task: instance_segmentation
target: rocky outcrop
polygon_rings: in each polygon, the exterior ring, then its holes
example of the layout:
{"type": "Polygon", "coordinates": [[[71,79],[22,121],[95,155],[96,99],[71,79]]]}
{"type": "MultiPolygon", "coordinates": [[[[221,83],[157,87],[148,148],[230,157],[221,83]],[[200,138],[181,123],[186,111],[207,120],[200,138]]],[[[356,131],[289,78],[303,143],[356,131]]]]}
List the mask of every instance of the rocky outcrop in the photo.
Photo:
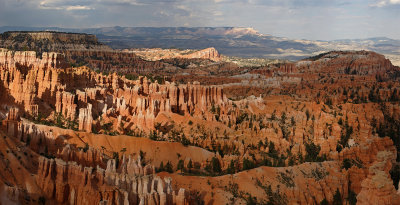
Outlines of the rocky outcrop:
{"type": "Polygon", "coordinates": [[[130,157],[126,162],[124,157],[119,168],[117,168],[115,159],[108,161],[106,170],[99,167],[84,167],[72,161],[66,162],[60,159],[48,159],[40,156],[37,183],[43,190],[47,197],[53,199],[59,203],[66,204],[97,204],[101,203],[116,204],[179,204],[181,205],[188,204],[188,197],[183,188],[178,191],[173,191],[170,177],[163,179],[154,175],[154,169],[149,164],[145,167],[141,167],[140,162],[140,158],[137,162],[130,157]]]}
{"type": "Polygon", "coordinates": [[[11,136],[14,136],[18,131],[18,126],[19,116],[18,112],[19,112],[18,108],[12,107],[14,108],[10,108],[9,113],[8,113],[6,121],[5,120],[7,134],[11,136]]]}
{"type": "MultiPolygon", "coordinates": [[[[114,51],[109,47],[100,43],[97,39],[95,35],[80,33],[70,33],[46,31],[33,32],[6,32],[0,35],[0,47],[7,48],[19,51],[29,50],[36,51],[39,53],[54,52],[62,53],[67,61],[69,66],[73,66],[86,65],[94,69],[110,72],[145,72],[157,69],[164,68],[164,63],[160,62],[151,62],[140,59],[139,57],[132,53],[118,51],[114,51]]],[[[33,51],[30,55],[34,55],[33,51]]]]}
{"type": "Polygon", "coordinates": [[[75,95],[71,94],[73,93],[66,92],[62,92],[58,91],[56,94],[55,111],[56,113],[60,113],[62,115],[66,118],[73,120],[75,119],[77,105],[75,103],[75,95]]]}
{"type": "Polygon", "coordinates": [[[63,118],[72,121],[78,120],[80,130],[91,132],[94,121],[94,115],[99,116],[106,120],[117,119],[117,115],[122,116],[118,123],[131,123],[134,127],[153,128],[155,119],[160,112],[175,113],[186,115],[196,111],[205,112],[213,105],[218,105],[222,107],[228,103],[222,88],[218,86],[202,86],[198,83],[179,85],[167,82],[163,85],[152,83],[146,78],[141,77],[136,81],[130,81],[115,74],[107,76],[93,72],[86,68],[73,69],[69,68],[57,68],[63,63],[56,54],[43,53],[43,59],[37,59],[33,52],[15,52],[3,51],[0,56],[4,57],[0,68],[1,79],[11,95],[15,98],[15,102],[24,105],[24,111],[34,117],[38,115],[51,117],[61,114],[63,118]],[[51,113],[50,107],[55,107],[55,113],[51,113]],[[52,56],[51,60],[44,56],[52,56]]]}
{"type": "Polygon", "coordinates": [[[97,38],[95,35],[80,33],[70,33],[50,31],[30,31],[26,32],[18,31],[11,31],[0,34],[0,43],[1,47],[8,48],[12,48],[18,50],[22,50],[27,48],[32,50],[49,51],[59,51],[65,49],[85,49],[89,48],[94,49],[110,49],[110,48],[98,42],[97,38]]]}
{"type": "Polygon", "coordinates": [[[14,99],[14,103],[22,104],[27,112],[31,113],[33,106],[37,104],[38,97],[47,100],[52,100],[51,92],[56,92],[56,85],[58,82],[56,69],[65,67],[65,62],[62,55],[55,53],[43,53],[42,58],[37,58],[35,52],[13,52],[4,50],[0,52],[0,78],[5,88],[14,99]]]}
{"type": "MultiPolygon", "coordinates": [[[[398,81],[376,83],[378,75],[393,76],[394,68],[378,55],[367,52],[334,52],[296,63],[272,65],[271,69],[260,69],[251,74],[240,75],[250,85],[259,86],[264,94],[236,101],[227,100],[223,86],[204,86],[199,83],[184,83],[168,82],[164,77],[160,83],[145,77],[135,78],[118,74],[104,74],[85,67],[64,68],[63,57],[50,53],[43,53],[41,59],[29,52],[13,52],[2,50],[4,60],[0,64],[1,92],[7,93],[6,105],[0,107],[0,113],[7,131],[4,143],[13,140],[20,142],[11,157],[30,149],[37,153],[52,159],[40,158],[39,166],[29,153],[17,155],[23,160],[33,159],[29,170],[39,167],[37,182],[48,198],[60,203],[82,204],[87,203],[131,203],[166,204],[190,202],[187,191],[205,178],[179,174],[175,172],[211,175],[234,174],[222,176],[223,180],[207,189],[206,181],[198,186],[197,198],[211,195],[206,202],[223,199],[214,203],[224,204],[232,198],[227,192],[229,180],[236,181],[241,190],[253,193],[260,199],[267,199],[277,193],[287,197],[287,203],[305,204],[318,203],[325,199],[332,203],[335,191],[339,190],[344,199],[358,195],[359,203],[374,202],[397,203],[397,196],[388,173],[396,155],[396,136],[399,108],[397,100],[400,93],[398,81]],[[148,152],[145,160],[131,156],[124,157],[120,153],[136,153],[140,151],[148,152]],[[154,160],[160,165],[159,173],[155,174],[154,160]],[[168,178],[163,176],[174,176],[174,187],[168,178]],[[140,137],[147,136],[152,139],[137,139],[130,136],[140,137]],[[90,134],[83,132],[95,132],[103,135],[90,134]],[[37,125],[29,121],[52,126],[37,125]],[[226,189],[212,190],[218,186],[226,189]],[[162,170],[175,173],[170,175],[162,170]]],[[[112,61],[133,62],[137,59],[134,54],[117,54],[92,51],[73,51],[83,55],[98,55],[112,61]]],[[[186,59],[177,59],[185,63],[190,62],[186,59]]],[[[197,58],[197,62],[210,61],[197,58]]],[[[239,198],[249,198],[244,194],[239,198]]],[[[207,51],[205,55],[214,55],[207,51]]],[[[105,62],[99,58],[98,63],[105,62]]]]}
{"type": "Polygon", "coordinates": [[[77,148],[69,144],[66,144],[63,148],[62,150],[58,150],[56,154],[57,158],[61,159],[66,162],[79,162],[82,166],[93,167],[99,166],[104,168],[106,166],[104,162],[104,154],[100,151],[91,147],[77,148]]]}
{"type": "Polygon", "coordinates": [[[79,111],[79,130],[82,130],[87,132],[91,132],[92,130],[93,119],[92,114],[92,105],[90,104],[89,103],[87,108],[81,108],[79,111]]]}
{"type": "Polygon", "coordinates": [[[2,196],[0,200],[2,204],[17,204],[19,200],[20,196],[20,192],[18,189],[18,187],[11,187],[6,185],[2,185],[4,186],[0,189],[2,189],[0,192],[1,196],[2,196]]]}
{"type": "Polygon", "coordinates": [[[221,56],[220,55],[216,49],[212,47],[201,50],[189,50],[167,49],[161,49],[157,48],[153,49],[139,49],[128,51],[131,53],[133,53],[139,56],[144,59],[152,61],[156,61],[166,59],[202,59],[215,61],[219,61],[221,60],[221,56]]]}
{"type": "Polygon", "coordinates": [[[48,68],[63,68],[67,66],[66,62],[64,60],[64,55],[59,53],[51,52],[45,52],[39,57],[35,51],[10,51],[5,49],[1,49],[0,56],[0,64],[4,67],[12,69],[13,68],[20,68],[22,72],[27,71],[29,67],[48,68]],[[24,66],[26,68],[23,70],[24,66]]]}
{"type": "Polygon", "coordinates": [[[389,205],[400,204],[400,195],[396,193],[396,190],[390,177],[389,172],[395,159],[395,155],[393,153],[386,151],[382,151],[377,154],[377,158],[375,162],[369,168],[369,173],[367,178],[363,180],[361,185],[362,187],[361,191],[357,197],[357,204],[378,204],[389,205]]]}
{"type": "Polygon", "coordinates": [[[317,71],[322,72],[328,72],[346,74],[361,75],[380,74],[384,75],[385,71],[392,71],[396,68],[391,64],[390,60],[386,59],[383,55],[378,54],[374,52],[366,51],[331,51],[333,52],[323,53],[318,56],[307,59],[303,61],[299,61],[297,64],[299,70],[313,72],[317,71]]]}
{"type": "Polygon", "coordinates": [[[207,48],[202,50],[197,51],[193,51],[193,52],[187,54],[183,54],[179,56],[178,57],[178,58],[195,59],[207,59],[215,61],[220,61],[221,59],[220,55],[216,49],[212,47],[211,48],[207,48]]]}
{"type": "Polygon", "coordinates": [[[134,72],[137,73],[149,73],[167,67],[164,63],[160,61],[147,61],[142,59],[133,53],[117,51],[105,49],[94,49],[96,50],[88,49],[83,49],[79,50],[60,50],[57,52],[62,52],[66,57],[67,60],[72,63],[74,67],[84,64],[94,69],[107,72],[130,73],[134,72]]]}
{"type": "Polygon", "coordinates": [[[19,113],[19,109],[14,107],[12,107],[12,109],[11,107],[7,116],[7,120],[10,121],[19,121],[20,119],[19,113]]]}

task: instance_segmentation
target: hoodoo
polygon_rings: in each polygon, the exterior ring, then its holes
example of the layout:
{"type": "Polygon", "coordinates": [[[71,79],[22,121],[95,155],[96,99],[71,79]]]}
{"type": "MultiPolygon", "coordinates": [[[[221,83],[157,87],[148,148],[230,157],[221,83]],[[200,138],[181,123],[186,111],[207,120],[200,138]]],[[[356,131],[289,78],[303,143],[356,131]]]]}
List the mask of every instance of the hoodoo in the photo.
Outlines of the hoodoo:
{"type": "MultiPolygon", "coordinates": [[[[0,204],[166,204],[170,205],[211,204],[400,204],[399,181],[400,70],[382,55],[368,51],[333,51],[295,62],[233,59],[220,55],[215,48],[200,50],[156,49],[114,50],[102,44],[92,35],[51,32],[10,33],[2,34],[2,44],[11,46],[0,51],[0,204]],[[18,46],[27,45],[28,40],[33,51],[22,51],[18,46]]],[[[245,29],[234,31],[240,33],[253,32],[245,29]]]]}

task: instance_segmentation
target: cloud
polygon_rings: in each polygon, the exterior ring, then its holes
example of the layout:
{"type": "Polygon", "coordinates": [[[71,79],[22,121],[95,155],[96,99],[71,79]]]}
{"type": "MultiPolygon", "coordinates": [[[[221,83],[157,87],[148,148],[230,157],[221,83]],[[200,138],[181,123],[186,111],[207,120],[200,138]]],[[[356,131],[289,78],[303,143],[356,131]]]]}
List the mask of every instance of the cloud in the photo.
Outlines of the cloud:
{"type": "Polygon", "coordinates": [[[400,5],[400,0],[380,0],[370,5],[372,7],[383,7],[393,5],[400,5]]]}
{"type": "Polygon", "coordinates": [[[90,10],[93,8],[86,6],[77,5],[75,6],[68,6],[64,8],[68,11],[73,10],[90,10]]]}
{"type": "MultiPolygon", "coordinates": [[[[88,0],[84,1],[82,0],[71,0],[67,1],[59,0],[40,0],[38,3],[38,8],[41,9],[64,10],[70,11],[77,10],[90,10],[102,7],[108,6],[112,7],[117,6],[142,6],[149,5],[154,2],[156,1],[152,0],[144,1],[146,0],[88,0]]],[[[33,2],[37,2],[37,0],[33,0],[33,2]]],[[[159,1],[157,2],[161,2],[163,1],[159,1]]]]}
{"type": "Polygon", "coordinates": [[[89,10],[94,9],[94,8],[90,6],[90,1],[85,2],[75,1],[74,0],[66,2],[65,1],[57,0],[43,0],[39,2],[38,7],[39,9],[50,10],[64,10],[68,11],[81,10],[89,10]]]}
{"type": "Polygon", "coordinates": [[[76,28],[91,27],[103,27],[122,26],[175,27],[180,26],[199,27],[203,26],[212,27],[234,26],[239,27],[253,27],[262,33],[293,38],[316,39],[357,38],[377,36],[386,36],[394,38],[400,35],[400,29],[397,25],[400,20],[399,10],[400,0],[67,0],[0,0],[0,26],[26,26],[47,27],[52,26],[76,28]]]}
{"type": "Polygon", "coordinates": [[[126,6],[124,5],[135,6],[142,6],[147,5],[152,2],[151,1],[129,0],[97,0],[96,3],[96,4],[101,5],[111,5],[117,6],[115,5],[121,6],[119,5],[126,6]]]}
{"type": "Polygon", "coordinates": [[[345,0],[267,0],[269,1],[261,0],[214,0],[215,3],[239,3],[251,5],[266,6],[270,6],[291,7],[318,7],[335,6],[339,6],[351,4],[351,1],[345,0]]]}

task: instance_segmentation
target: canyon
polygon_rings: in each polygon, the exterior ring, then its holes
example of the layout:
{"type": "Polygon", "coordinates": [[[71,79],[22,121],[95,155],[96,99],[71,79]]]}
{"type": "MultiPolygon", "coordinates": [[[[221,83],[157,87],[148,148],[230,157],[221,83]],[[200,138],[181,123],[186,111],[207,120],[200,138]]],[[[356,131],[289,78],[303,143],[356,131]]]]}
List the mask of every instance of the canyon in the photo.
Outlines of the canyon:
{"type": "Polygon", "coordinates": [[[243,66],[227,61],[213,48],[196,51],[183,51],[171,49],[114,50],[97,42],[96,37],[81,34],[47,33],[30,34],[22,39],[33,38],[32,42],[49,41],[49,51],[35,43],[29,51],[18,50],[22,45],[0,49],[0,170],[0,204],[396,204],[400,203],[399,181],[400,173],[400,69],[382,55],[371,51],[332,51],[294,62],[272,62],[257,66],[243,66]]]}

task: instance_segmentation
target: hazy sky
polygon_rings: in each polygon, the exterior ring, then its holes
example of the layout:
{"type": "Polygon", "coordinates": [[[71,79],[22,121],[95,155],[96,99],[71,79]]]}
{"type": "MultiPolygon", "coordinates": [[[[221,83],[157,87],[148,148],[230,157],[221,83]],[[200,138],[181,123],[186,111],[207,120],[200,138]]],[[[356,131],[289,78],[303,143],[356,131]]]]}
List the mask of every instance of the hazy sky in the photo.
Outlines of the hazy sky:
{"type": "Polygon", "coordinates": [[[174,26],[189,26],[193,27],[204,26],[227,26],[252,27],[264,34],[270,34],[282,37],[326,40],[349,38],[361,38],[383,36],[400,39],[400,0],[70,0],[66,1],[56,0],[0,0],[0,26],[52,26],[73,28],[113,26],[153,26],[157,27],[174,26]]]}

